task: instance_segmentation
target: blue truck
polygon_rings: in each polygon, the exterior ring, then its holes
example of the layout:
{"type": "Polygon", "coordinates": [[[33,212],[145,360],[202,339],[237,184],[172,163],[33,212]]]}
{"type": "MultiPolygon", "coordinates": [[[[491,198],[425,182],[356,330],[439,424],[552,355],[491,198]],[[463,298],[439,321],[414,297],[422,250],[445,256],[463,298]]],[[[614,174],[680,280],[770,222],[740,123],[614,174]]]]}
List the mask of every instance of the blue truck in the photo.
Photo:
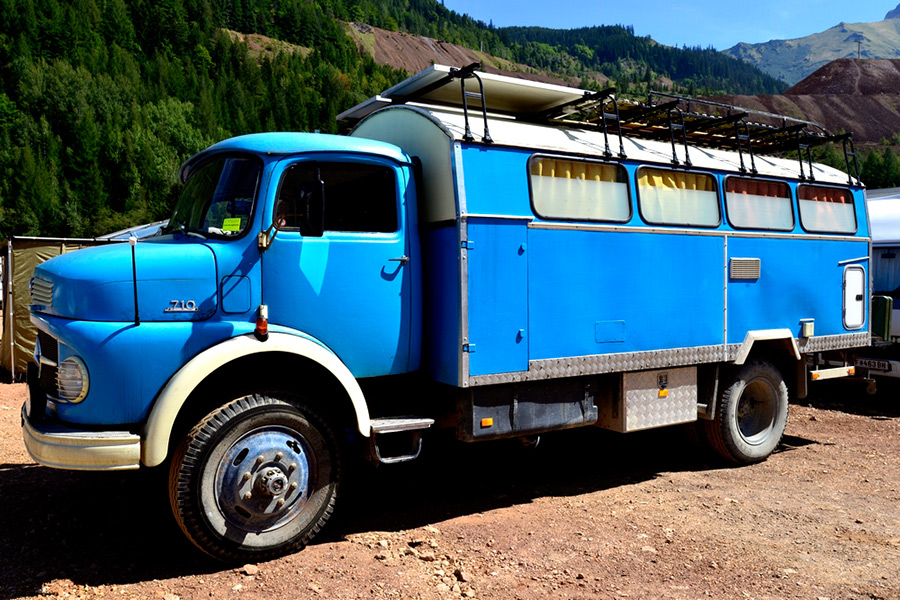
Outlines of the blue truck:
{"type": "Polygon", "coordinates": [[[811,146],[842,141],[849,171],[855,156],[846,136],[832,136],[811,123],[659,94],[642,103],[618,101],[611,89],[596,92],[435,65],[340,115],[353,128],[348,136],[269,132],[223,140],[193,157],[180,168],[183,190],[168,224],[158,236],[66,254],[37,267],[32,283],[31,316],[39,331],[23,417],[24,442],[34,460],[54,468],[95,470],[168,468],[171,509],[182,530],[200,550],[225,561],[260,560],[297,550],[313,538],[334,511],[344,466],[359,452],[383,464],[418,457],[429,429],[448,429],[464,442],[521,437],[591,425],[622,432],[672,425],[694,428],[713,451],[738,465],[763,461],[777,446],[785,429],[789,398],[805,396],[809,362],[818,378],[846,375],[854,368],[846,361],[819,369],[813,359],[869,344],[869,232],[863,188],[857,177],[811,161],[811,146]]]}

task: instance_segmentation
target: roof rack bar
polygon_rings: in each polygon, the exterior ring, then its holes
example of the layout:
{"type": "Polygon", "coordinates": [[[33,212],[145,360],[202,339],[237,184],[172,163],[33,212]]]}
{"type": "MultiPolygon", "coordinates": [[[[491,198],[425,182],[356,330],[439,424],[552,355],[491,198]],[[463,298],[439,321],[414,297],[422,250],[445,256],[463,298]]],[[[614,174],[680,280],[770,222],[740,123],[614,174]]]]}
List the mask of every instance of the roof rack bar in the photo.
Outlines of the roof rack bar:
{"type": "MultiPolygon", "coordinates": [[[[617,99],[613,96],[610,97],[613,104],[617,130],[619,141],[619,157],[625,159],[626,155],[624,148],[619,105],[617,99]]],[[[605,111],[604,113],[604,132],[606,127],[605,111]]],[[[609,151],[607,143],[607,152],[609,151]]]]}
{"type": "Polygon", "coordinates": [[[604,154],[608,159],[613,156],[609,143],[608,122],[615,121],[617,133],[619,140],[619,147],[618,158],[626,158],[627,156],[624,150],[622,127],[618,102],[614,96],[611,95],[607,98],[613,103],[613,113],[607,113],[605,107],[605,100],[600,103],[600,129],[603,131],[605,147],[604,154]]]}
{"type": "Polygon", "coordinates": [[[636,123],[639,121],[643,121],[654,115],[666,113],[677,106],[678,102],[676,99],[675,101],[667,102],[656,105],[650,104],[640,106],[637,110],[631,111],[627,116],[626,123],[636,123]]]}
{"type": "Polygon", "coordinates": [[[668,120],[670,137],[673,155],[672,160],[673,164],[678,165],[679,163],[677,156],[675,141],[675,129],[680,130],[685,153],[684,164],[688,167],[692,165],[689,155],[684,119],[684,112],[679,108],[675,107],[668,111],[668,120]],[[673,114],[677,114],[680,121],[679,123],[674,122],[672,118],[673,114]]]}
{"type": "Polygon", "coordinates": [[[778,119],[781,119],[783,123],[789,122],[793,123],[802,124],[816,128],[826,135],[830,135],[824,127],[815,122],[773,113],[740,107],[708,100],[692,98],[669,93],[652,91],[649,96],[657,96],[675,99],[680,102],[693,103],[743,112],[754,115],[778,119]]]}
{"type": "MultiPolygon", "coordinates": [[[[468,97],[480,99],[484,126],[484,131],[482,139],[483,143],[488,144],[494,143],[489,132],[483,81],[478,73],[473,70],[466,75],[459,76],[460,80],[464,116],[465,128],[464,140],[468,142],[474,142],[475,140],[470,128],[469,122],[468,97]],[[466,88],[466,80],[471,77],[478,81],[480,92],[468,92],[466,88]]],[[[479,63],[474,63],[463,69],[468,69],[474,65],[479,65],[479,63]]],[[[459,73],[459,71],[450,73],[453,74],[459,73]]]]}
{"type": "Polygon", "coordinates": [[[856,181],[857,185],[861,183],[860,176],[859,165],[853,139],[853,135],[852,132],[837,136],[842,143],[848,176],[848,182],[851,186],[854,184],[850,161],[851,156],[853,159],[853,166],[855,167],[856,181]],[[849,142],[850,149],[848,153],[848,143],[849,142]]]}
{"type": "Polygon", "coordinates": [[[750,132],[746,122],[743,118],[735,122],[735,135],[740,161],[740,171],[745,174],[747,171],[744,161],[744,154],[742,141],[746,141],[751,164],[750,173],[754,175],[759,173],[755,166],[755,159],[750,132]],[[744,134],[741,133],[741,126],[744,126],[744,134]]]}
{"type": "Polygon", "coordinates": [[[747,113],[734,113],[723,117],[719,117],[704,119],[698,119],[686,124],[686,129],[688,133],[696,131],[709,131],[716,128],[725,126],[735,122],[743,120],[747,115],[747,113]]]}
{"type": "Polygon", "coordinates": [[[815,181],[815,177],[813,171],[810,146],[806,141],[807,135],[804,130],[798,130],[796,134],[798,157],[800,168],[800,179],[803,180],[808,178],[811,181],[815,181]],[[804,175],[804,150],[806,154],[806,159],[808,166],[809,173],[808,177],[804,175]]]}
{"type": "Polygon", "coordinates": [[[605,99],[612,97],[615,91],[615,87],[611,87],[600,91],[592,92],[586,92],[582,98],[578,98],[552,107],[540,112],[528,115],[529,120],[552,120],[578,111],[584,109],[587,105],[598,103],[602,104],[605,99]]]}

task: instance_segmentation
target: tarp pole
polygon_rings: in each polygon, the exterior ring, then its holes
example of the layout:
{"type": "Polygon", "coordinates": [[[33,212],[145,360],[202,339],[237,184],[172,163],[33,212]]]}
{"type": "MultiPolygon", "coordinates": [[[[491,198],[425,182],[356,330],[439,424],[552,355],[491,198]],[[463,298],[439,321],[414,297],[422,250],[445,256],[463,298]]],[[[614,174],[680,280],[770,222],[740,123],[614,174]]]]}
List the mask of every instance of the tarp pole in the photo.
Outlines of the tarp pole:
{"type": "Polygon", "coordinates": [[[14,307],[13,303],[13,241],[10,237],[8,244],[7,264],[8,274],[7,306],[4,312],[8,312],[10,320],[9,327],[10,363],[11,381],[15,382],[16,377],[15,368],[15,332],[14,334],[15,321],[13,311],[14,307]]]}

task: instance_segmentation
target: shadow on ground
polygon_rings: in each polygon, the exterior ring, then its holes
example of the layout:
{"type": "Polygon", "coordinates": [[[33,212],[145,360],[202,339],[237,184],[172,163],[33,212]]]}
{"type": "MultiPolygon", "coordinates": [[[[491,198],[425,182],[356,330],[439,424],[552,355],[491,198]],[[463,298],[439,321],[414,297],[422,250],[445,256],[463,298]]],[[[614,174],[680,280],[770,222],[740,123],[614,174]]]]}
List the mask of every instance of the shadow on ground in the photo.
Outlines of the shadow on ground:
{"type": "MultiPolygon", "coordinates": [[[[544,436],[537,448],[527,450],[516,441],[465,444],[437,437],[429,440],[424,456],[416,462],[377,468],[359,467],[348,470],[345,489],[334,520],[316,542],[336,542],[347,535],[375,530],[405,530],[454,517],[530,502],[542,496],[572,496],[649,480],[665,472],[722,468],[722,464],[698,453],[675,428],[622,435],[590,428],[544,436]]],[[[80,585],[116,585],[218,571],[227,568],[204,557],[187,542],[170,516],[163,473],[101,473],[60,471],[32,465],[0,464],[0,583],[0,600],[40,594],[42,584],[65,577],[80,585]]]]}
{"type": "Polygon", "coordinates": [[[856,379],[837,379],[818,382],[810,385],[808,397],[795,403],[827,410],[831,410],[875,418],[900,418],[900,381],[889,378],[878,378],[876,382],[877,391],[874,395],[867,393],[867,382],[856,379]]]}

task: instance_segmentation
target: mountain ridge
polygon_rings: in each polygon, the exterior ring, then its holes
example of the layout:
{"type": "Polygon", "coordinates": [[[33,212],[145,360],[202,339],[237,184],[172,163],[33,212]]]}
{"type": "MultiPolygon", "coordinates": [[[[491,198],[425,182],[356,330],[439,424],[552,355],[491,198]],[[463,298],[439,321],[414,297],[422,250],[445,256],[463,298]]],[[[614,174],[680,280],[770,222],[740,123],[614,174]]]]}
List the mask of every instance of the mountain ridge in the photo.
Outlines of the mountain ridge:
{"type": "Polygon", "coordinates": [[[824,31],[799,38],[784,40],[771,40],[767,42],[754,44],[742,42],[723,51],[726,55],[743,60],[778,79],[793,85],[828,63],[838,59],[849,58],[891,59],[900,57],[900,4],[898,7],[888,12],[884,20],[864,23],[848,23],[843,21],[824,31]]]}

